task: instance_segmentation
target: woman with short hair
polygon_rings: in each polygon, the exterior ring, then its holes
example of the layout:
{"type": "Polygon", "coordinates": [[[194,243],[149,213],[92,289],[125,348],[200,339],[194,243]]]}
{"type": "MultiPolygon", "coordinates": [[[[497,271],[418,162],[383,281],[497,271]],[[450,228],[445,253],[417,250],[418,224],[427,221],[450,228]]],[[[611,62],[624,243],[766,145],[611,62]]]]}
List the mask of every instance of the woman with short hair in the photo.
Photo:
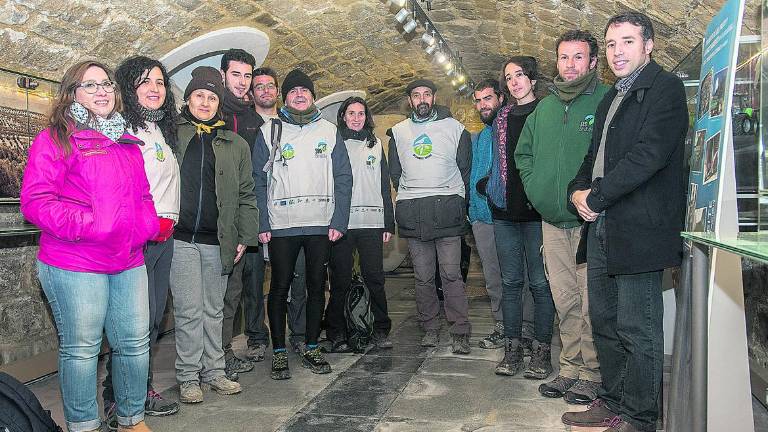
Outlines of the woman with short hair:
{"type": "Polygon", "coordinates": [[[225,123],[221,119],[221,100],[225,91],[220,72],[212,67],[202,66],[195,69],[184,94],[185,104],[180,115],[176,153],[181,173],[181,191],[179,220],[174,233],[171,288],[173,293],[176,343],[176,378],[180,385],[180,401],[186,403],[198,403],[203,401],[201,382],[223,396],[241,392],[241,385],[225,377],[225,361],[222,343],[223,308],[228,275],[233,271],[234,264],[242,257],[248,245],[256,245],[258,241],[258,213],[256,205],[249,147],[245,140],[235,133],[222,127],[225,123]]]}

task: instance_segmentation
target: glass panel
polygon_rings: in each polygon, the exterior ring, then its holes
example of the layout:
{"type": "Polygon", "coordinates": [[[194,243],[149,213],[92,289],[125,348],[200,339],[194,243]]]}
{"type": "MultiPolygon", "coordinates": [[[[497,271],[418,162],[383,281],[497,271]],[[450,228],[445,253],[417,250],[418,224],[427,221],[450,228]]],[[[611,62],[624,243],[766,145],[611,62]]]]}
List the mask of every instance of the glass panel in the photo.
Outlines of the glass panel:
{"type": "Polygon", "coordinates": [[[761,43],[760,59],[759,63],[761,80],[759,80],[760,86],[760,106],[759,113],[754,116],[760,119],[760,140],[757,152],[757,157],[759,166],[758,171],[759,181],[758,186],[759,208],[757,222],[759,232],[766,232],[768,229],[768,155],[766,151],[766,145],[768,145],[768,128],[765,127],[768,121],[768,112],[763,108],[768,102],[768,82],[764,79],[768,73],[768,54],[766,50],[768,46],[768,2],[761,2],[762,6],[761,10],[762,16],[761,43]]]}

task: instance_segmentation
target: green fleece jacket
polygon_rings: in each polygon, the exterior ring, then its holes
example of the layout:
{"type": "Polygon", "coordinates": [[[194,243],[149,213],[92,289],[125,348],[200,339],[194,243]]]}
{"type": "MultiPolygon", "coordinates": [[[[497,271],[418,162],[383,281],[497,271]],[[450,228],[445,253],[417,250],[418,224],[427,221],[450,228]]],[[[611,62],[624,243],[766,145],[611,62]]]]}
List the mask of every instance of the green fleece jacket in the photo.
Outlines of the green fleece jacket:
{"type": "Polygon", "coordinates": [[[572,228],[580,225],[580,219],[568,210],[567,186],[576,175],[588,150],[591,141],[596,109],[605,94],[611,88],[595,79],[584,92],[569,103],[563,102],[553,89],[553,93],[543,99],[528,117],[518,141],[514,156],[527,197],[546,223],[562,228],[572,228]]]}

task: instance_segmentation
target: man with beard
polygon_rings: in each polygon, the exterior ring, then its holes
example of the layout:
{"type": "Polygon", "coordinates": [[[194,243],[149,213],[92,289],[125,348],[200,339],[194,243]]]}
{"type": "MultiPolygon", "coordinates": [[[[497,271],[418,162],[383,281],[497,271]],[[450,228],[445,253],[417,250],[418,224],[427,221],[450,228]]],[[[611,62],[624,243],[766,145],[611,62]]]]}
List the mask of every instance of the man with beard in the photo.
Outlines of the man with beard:
{"type": "Polygon", "coordinates": [[[478,343],[481,348],[492,349],[504,346],[503,319],[501,305],[502,290],[500,269],[495,240],[493,221],[487,198],[479,193],[477,189],[478,182],[490,173],[493,153],[493,123],[499,110],[504,102],[504,96],[499,90],[498,82],[493,79],[486,79],[476,86],[473,94],[476,108],[485,126],[472,142],[472,160],[469,190],[469,202],[468,215],[475,241],[477,252],[480,257],[487,291],[490,299],[491,309],[495,324],[493,331],[478,343]]]}
{"type": "MultiPolygon", "coordinates": [[[[243,305],[245,320],[245,334],[247,338],[247,346],[246,359],[256,362],[263,361],[269,341],[269,334],[265,321],[264,296],[265,262],[267,258],[265,254],[266,245],[256,251],[247,253],[245,257],[245,267],[243,273],[243,305]]],[[[290,332],[290,343],[294,351],[302,355],[305,350],[304,337],[306,322],[306,308],[305,261],[303,252],[298,255],[292,287],[289,291],[288,316],[288,325],[290,332]]],[[[277,110],[278,80],[277,73],[269,67],[261,67],[254,70],[252,82],[254,109],[264,123],[278,117],[277,110]]]]}
{"type": "Polygon", "coordinates": [[[468,318],[468,302],[460,269],[461,251],[461,236],[467,232],[466,211],[471,162],[471,137],[462,124],[453,118],[447,108],[434,106],[434,99],[437,88],[432,81],[419,79],[405,87],[409,105],[413,110],[410,116],[387,131],[390,138],[388,153],[391,180],[397,192],[396,203],[396,218],[400,236],[407,239],[414,270],[418,319],[425,332],[421,346],[438,346],[440,325],[439,302],[435,287],[435,266],[438,261],[444,294],[444,306],[447,319],[451,324],[452,350],[454,354],[469,354],[471,349],[469,343],[471,328],[468,318]]]}
{"type": "Polygon", "coordinates": [[[594,400],[601,381],[598,357],[594,346],[587,293],[586,265],[576,263],[576,257],[583,220],[568,211],[567,184],[576,174],[590,143],[597,106],[609,87],[601,83],[597,74],[598,48],[596,39],[588,31],[570,30],[561,35],[556,44],[558,76],[554,80],[550,95],[542,99],[527,119],[519,138],[514,157],[528,199],[541,216],[544,262],[554,303],[559,319],[559,328],[562,345],[559,375],[553,380],[539,386],[539,392],[546,397],[563,397],[569,404],[588,404],[594,400]]]}

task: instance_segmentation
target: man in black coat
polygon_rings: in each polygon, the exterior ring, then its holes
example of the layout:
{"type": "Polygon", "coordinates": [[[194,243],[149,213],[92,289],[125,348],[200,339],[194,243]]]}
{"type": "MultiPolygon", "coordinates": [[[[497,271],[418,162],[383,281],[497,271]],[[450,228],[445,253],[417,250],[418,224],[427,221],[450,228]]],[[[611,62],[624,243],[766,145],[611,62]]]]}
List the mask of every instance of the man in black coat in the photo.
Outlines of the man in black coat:
{"type": "Polygon", "coordinates": [[[568,194],[573,209],[587,222],[586,257],[588,268],[588,291],[594,339],[601,367],[603,381],[598,400],[587,411],[579,413],[569,412],[563,415],[564,424],[592,427],[607,427],[606,432],[654,431],[658,417],[657,401],[662,382],[663,354],[663,322],[662,279],[663,269],[681,264],[682,242],[680,235],[684,220],[686,173],[684,166],[684,144],[688,123],[688,114],[683,84],[677,76],[664,70],[651,59],[654,35],[651,20],[641,13],[628,12],[612,17],[606,27],[605,39],[608,64],[618,79],[613,89],[607,93],[598,108],[591,146],[576,177],[569,185],[568,194]]]}

